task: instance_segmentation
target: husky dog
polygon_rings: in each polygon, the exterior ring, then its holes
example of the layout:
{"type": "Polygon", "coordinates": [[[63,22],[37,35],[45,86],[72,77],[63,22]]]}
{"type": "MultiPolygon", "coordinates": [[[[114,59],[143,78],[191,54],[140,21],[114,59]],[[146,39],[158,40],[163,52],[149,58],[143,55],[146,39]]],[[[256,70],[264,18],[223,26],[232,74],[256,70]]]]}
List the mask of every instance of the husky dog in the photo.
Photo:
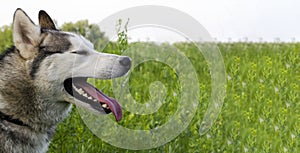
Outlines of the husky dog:
{"type": "Polygon", "coordinates": [[[87,83],[87,78],[109,79],[119,77],[127,73],[131,66],[131,60],[129,57],[110,54],[100,53],[94,50],[92,44],[80,35],[75,34],[58,30],[49,15],[44,11],[39,11],[39,25],[35,25],[22,9],[17,9],[14,15],[13,24],[13,37],[14,45],[0,56],[0,153],[31,153],[46,152],[51,138],[55,130],[56,125],[67,117],[72,104],[85,108],[93,113],[106,114],[112,112],[118,122],[122,116],[122,111],[120,106],[117,101],[107,96],[91,85],[87,83]]]}

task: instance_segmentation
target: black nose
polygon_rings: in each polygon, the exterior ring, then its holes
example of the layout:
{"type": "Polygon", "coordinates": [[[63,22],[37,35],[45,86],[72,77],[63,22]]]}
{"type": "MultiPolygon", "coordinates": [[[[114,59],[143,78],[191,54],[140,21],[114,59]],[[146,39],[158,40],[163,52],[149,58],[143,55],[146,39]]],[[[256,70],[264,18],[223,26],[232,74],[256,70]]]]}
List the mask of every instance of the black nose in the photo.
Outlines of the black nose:
{"type": "Polygon", "coordinates": [[[125,57],[119,57],[119,61],[121,65],[126,66],[130,66],[131,64],[131,59],[129,57],[123,56],[125,57]]]}

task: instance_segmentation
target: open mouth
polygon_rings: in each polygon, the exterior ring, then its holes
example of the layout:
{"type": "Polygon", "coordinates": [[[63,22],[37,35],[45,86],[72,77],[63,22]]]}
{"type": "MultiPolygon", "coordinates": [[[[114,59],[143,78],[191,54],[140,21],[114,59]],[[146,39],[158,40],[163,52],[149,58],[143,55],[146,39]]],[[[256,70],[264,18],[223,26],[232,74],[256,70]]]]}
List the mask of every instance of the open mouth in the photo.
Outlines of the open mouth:
{"type": "Polygon", "coordinates": [[[67,92],[72,96],[81,101],[91,105],[91,107],[95,108],[96,110],[103,109],[106,114],[113,113],[117,121],[120,121],[122,117],[122,110],[120,104],[114,99],[109,97],[100,91],[95,87],[88,83],[87,82],[87,78],[83,77],[76,77],[74,78],[69,78],[64,81],[64,87],[67,92]]]}

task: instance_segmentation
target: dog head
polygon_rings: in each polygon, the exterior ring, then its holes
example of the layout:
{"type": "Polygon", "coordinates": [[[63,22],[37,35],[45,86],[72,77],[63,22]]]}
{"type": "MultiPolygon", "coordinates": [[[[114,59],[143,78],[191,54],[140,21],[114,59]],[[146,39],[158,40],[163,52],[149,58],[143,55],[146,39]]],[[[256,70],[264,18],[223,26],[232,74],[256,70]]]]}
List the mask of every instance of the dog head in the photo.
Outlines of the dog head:
{"type": "Polygon", "coordinates": [[[127,73],[131,66],[131,60],[129,57],[110,54],[100,53],[96,51],[91,43],[83,37],[77,34],[58,30],[49,15],[44,11],[39,11],[39,26],[34,24],[33,22],[22,9],[17,9],[14,15],[13,28],[13,39],[15,46],[24,62],[28,74],[34,81],[38,93],[47,97],[54,103],[65,101],[86,108],[95,113],[113,113],[118,122],[122,116],[122,111],[120,105],[113,99],[107,96],[87,82],[88,77],[89,78],[109,79],[119,77],[127,73]]]}

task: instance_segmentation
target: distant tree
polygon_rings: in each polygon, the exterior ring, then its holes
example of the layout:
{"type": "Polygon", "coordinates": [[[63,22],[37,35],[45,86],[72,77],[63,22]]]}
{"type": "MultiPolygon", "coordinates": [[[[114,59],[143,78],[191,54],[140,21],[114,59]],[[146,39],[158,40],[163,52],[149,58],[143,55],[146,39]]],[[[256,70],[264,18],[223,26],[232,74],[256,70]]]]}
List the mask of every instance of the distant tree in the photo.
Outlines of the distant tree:
{"type": "MultiPolygon", "coordinates": [[[[88,20],[82,20],[75,23],[69,22],[62,25],[62,30],[67,31],[74,32],[80,34],[90,40],[94,45],[96,50],[101,51],[102,51],[109,41],[104,32],[101,32],[99,26],[95,24],[90,24],[89,25],[88,20]]],[[[0,53],[4,51],[8,48],[13,45],[12,28],[12,26],[8,26],[6,25],[1,27],[0,28],[0,53]]]]}
{"type": "Polygon", "coordinates": [[[86,34],[88,30],[89,27],[88,20],[83,20],[79,21],[75,22],[77,23],[69,22],[68,22],[62,25],[62,30],[67,31],[69,31],[77,33],[81,35],[86,36],[86,34]]]}
{"type": "Polygon", "coordinates": [[[107,37],[105,37],[105,33],[100,31],[100,29],[98,25],[94,24],[90,24],[89,25],[88,20],[82,20],[75,23],[69,22],[62,25],[62,30],[67,31],[74,32],[83,36],[91,41],[94,45],[96,50],[103,50],[103,49],[108,42],[109,41],[107,37]]]}
{"type": "Polygon", "coordinates": [[[0,53],[4,51],[8,48],[12,46],[13,45],[12,34],[12,26],[6,26],[8,25],[0,27],[0,53]]]}

